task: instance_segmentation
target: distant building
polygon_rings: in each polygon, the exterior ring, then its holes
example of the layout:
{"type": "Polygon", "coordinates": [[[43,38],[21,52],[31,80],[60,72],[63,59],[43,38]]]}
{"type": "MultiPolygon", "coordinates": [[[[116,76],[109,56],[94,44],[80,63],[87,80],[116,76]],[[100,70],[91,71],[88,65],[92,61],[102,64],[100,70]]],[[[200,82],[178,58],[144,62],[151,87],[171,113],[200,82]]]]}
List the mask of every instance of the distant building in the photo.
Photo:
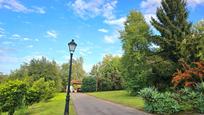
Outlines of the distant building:
{"type": "MultiPolygon", "coordinates": [[[[82,83],[80,80],[72,80],[71,83],[73,87],[75,93],[76,92],[80,92],[81,91],[81,87],[82,83]]],[[[70,90],[71,90],[71,89],[70,88],[70,90]]]]}

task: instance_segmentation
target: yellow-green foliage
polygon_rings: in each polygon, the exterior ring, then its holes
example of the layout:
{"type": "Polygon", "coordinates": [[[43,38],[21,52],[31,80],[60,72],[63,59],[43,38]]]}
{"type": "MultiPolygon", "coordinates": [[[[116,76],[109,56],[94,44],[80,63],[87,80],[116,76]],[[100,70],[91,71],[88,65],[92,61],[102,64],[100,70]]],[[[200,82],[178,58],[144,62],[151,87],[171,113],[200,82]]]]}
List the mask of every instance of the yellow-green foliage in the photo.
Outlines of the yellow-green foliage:
{"type": "Polygon", "coordinates": [[[14,81],[9,81],[5,83],[0,85],[0,112],[7,112],[11,115],[15,112],[15,110],[21,107],[24,103],[27,87],[26,83],[22,81],[16,80],[12,80],[14,81]]]}
{"type": "MultiPolygon", "coordinates": [[[[64,114],[65,98],[66,97],[65,93],[58,93],[56,96],[48,101],[44,102],[37,103],[32,105],[27,108],[22,109],[18,111],[16,111],[15,115],[62,115],[64,114]]],[[[71,101],[70,106],[70,115],[76,115],[76,113],[74,109],[73,103],[71,101]]],[[[6,115],[6,113],[1,114],[4,115],[6,115]]]]}

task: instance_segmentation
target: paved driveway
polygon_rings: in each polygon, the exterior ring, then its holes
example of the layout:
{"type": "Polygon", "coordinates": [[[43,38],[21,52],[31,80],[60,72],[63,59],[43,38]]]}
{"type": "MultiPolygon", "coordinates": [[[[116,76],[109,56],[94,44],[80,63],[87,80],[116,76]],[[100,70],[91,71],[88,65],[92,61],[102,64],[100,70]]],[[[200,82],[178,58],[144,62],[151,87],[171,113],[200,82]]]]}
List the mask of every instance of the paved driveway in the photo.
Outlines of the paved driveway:
{"type": "Polygon", "coordinates": [[[151,115],[144,112],[128,107],[113,103],[99,99],[96,98],[85,94],[79,93],[72,93],[71,96],[75,106],[76,111],[78,115],[151,115]]]}

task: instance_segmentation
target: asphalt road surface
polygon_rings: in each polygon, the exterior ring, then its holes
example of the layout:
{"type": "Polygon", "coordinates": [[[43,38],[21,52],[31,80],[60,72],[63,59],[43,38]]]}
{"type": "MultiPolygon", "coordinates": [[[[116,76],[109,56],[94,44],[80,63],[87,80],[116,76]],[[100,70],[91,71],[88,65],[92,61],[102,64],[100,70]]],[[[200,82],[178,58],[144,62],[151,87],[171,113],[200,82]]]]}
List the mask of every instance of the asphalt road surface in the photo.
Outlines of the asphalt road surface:
{"type": "Polygon", "coordinates": [[[74,103],[75,109],[76,109],[77,115],[150,115],[150,114],[128,107],[117,104],[110,102],[99,99],[96,98],[82,93],[72,93],[71,96],[74,103]]]}

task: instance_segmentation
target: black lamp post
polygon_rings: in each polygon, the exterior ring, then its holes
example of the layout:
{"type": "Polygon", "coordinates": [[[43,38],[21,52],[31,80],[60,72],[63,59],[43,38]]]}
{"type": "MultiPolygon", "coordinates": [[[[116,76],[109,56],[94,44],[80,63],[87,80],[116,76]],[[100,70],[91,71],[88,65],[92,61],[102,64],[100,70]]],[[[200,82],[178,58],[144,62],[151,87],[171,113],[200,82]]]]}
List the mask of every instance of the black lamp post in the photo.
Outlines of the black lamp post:
{"type": "Polygon", "coordinates": [[[69,115],[69,108],[70,94],[70,83],[71,79],[72,67],[72,60],[73,54],[75,50],[77,45],[72,38],[72,41],[69,43],[68,43],[70,54],[70,65],[69,69],[68,84],[67,91],[66,102],[65,106],[64,115],[69,115]]]}

